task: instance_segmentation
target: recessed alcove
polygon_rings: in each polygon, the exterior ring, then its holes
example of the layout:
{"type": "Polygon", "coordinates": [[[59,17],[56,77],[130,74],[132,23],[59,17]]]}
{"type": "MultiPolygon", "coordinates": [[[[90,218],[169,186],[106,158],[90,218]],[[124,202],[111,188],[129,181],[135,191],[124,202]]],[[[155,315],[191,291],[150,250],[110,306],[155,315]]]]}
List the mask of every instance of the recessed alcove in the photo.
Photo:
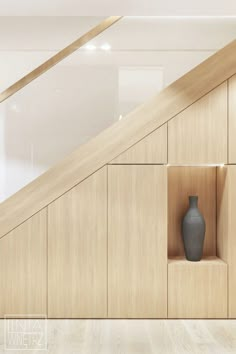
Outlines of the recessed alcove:
{"type": "Polygon", "coordinates": [[[168,169],[168,271],[168,318],[227,318],[227,264],[217,256],[217,200],[219,205],[217,176],[219,167],[215,166],[169,166],[168,169]],[[188,197],[191,195],[197,195],[199,199],[198,205],[206,223],[206,231],[204,244],[203,259],[199,262],[188,262],[185,257],[181,229],[181,223],[189,205],[188,197]]]}
{"type": "Polygon", "coordinates": [[[199,167],[191,166],[169,166],[168,169],[168,257],[171,258],[184,256],[184,250],[181,232],[181,222],[188,208],[188,197],[191,195],[198,195],[198,205],[206,223],[206,230],[203,255],[205,257],[216,256],[216,202],[217,198],[216,194],[217,166],[203,166],[199,167]]]}

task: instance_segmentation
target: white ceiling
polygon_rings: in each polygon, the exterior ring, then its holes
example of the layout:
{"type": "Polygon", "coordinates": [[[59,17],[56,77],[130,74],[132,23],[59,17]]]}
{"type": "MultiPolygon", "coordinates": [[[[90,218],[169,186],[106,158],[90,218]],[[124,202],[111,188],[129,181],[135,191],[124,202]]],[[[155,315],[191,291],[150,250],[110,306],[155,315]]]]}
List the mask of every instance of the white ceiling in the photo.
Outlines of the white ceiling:
{"type": "Polygon", "coordinates": [[[39,0],[35,1],[31,0],[0,0],[0,16],[108,16],[112,14],[127,15],[213,15],[236,15],[236,0],[197,0],[199,1],[181,0],[176,1],[170,0],[121,0],[117,1],[105,0],[88,0],[84,1],[80,0],[39,0]]]}
{"type": "MultiPolygon", "coordinates": [[[[236,38],[236,17],[172,17],[150,17],[126,16],[116,24],[104,32],[92,42],[99,48],[103,43],[110,43],[112,51],[161,51],[176,50],[186,51],[190,50],[215,51],[236,38]]],[[[0,17],[0,51],[57,51],[63,48],[88,30],[93,26],[102,21],[104,17],[83,17],[0,17]]]]}

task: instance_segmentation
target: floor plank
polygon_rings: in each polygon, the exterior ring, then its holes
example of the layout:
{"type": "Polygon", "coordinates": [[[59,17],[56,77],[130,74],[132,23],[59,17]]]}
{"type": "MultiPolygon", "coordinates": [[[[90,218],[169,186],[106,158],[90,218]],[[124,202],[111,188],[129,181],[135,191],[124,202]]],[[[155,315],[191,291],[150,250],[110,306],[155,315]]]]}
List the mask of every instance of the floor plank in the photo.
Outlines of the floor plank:
{"type": "MultiPolygon", "coordinates": [[[[236,320],[47,320],[48,349],[47,353],[52,354],[150,354],[219,354],[236,354],[236,320]]],[[[0,353],[6,353],[4,343],[4,320],[0,320],[0,353]]],[[[38,350],[28,350],[27,354],[37,354],[38,350]]],[[[12,351],[10,349],[7,353],[23,353],[20,351],[12,351]]]]}

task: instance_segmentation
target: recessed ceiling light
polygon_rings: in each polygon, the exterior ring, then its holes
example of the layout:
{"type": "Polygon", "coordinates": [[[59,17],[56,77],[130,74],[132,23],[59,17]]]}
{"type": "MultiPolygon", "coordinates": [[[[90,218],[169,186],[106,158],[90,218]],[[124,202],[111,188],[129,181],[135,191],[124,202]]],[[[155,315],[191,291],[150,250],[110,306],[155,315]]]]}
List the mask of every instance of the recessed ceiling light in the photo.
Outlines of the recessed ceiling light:
{"type": "Polygon", "coordinates": [[[85,46],[85,50],[86,49],[91,51],[96,49],[96,46],[92,44],[88,44],[85,46]]]}
{"type": "Polygon", "coordinates": [[[112,48],[111,47],[108,43],[103,44],[100,48],[103,50],[108,51],[112,48]]]}

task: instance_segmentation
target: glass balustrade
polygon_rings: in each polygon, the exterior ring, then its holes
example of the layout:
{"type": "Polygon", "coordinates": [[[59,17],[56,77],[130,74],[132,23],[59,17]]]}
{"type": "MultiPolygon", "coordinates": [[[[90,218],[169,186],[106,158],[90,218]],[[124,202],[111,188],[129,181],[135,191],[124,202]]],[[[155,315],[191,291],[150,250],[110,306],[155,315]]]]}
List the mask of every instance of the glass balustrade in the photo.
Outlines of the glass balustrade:
{"type": "Polygon", "coordinates": [[[71,55],[0,104],[0,203],[46,171],[84,143],[95,136],[118,120],[125,119],[125,115],[134,109],[197,65],[235,38],[236,32],[236,20],[232,18],[193,18],[123,17],[121,20],[71,55]]]}

